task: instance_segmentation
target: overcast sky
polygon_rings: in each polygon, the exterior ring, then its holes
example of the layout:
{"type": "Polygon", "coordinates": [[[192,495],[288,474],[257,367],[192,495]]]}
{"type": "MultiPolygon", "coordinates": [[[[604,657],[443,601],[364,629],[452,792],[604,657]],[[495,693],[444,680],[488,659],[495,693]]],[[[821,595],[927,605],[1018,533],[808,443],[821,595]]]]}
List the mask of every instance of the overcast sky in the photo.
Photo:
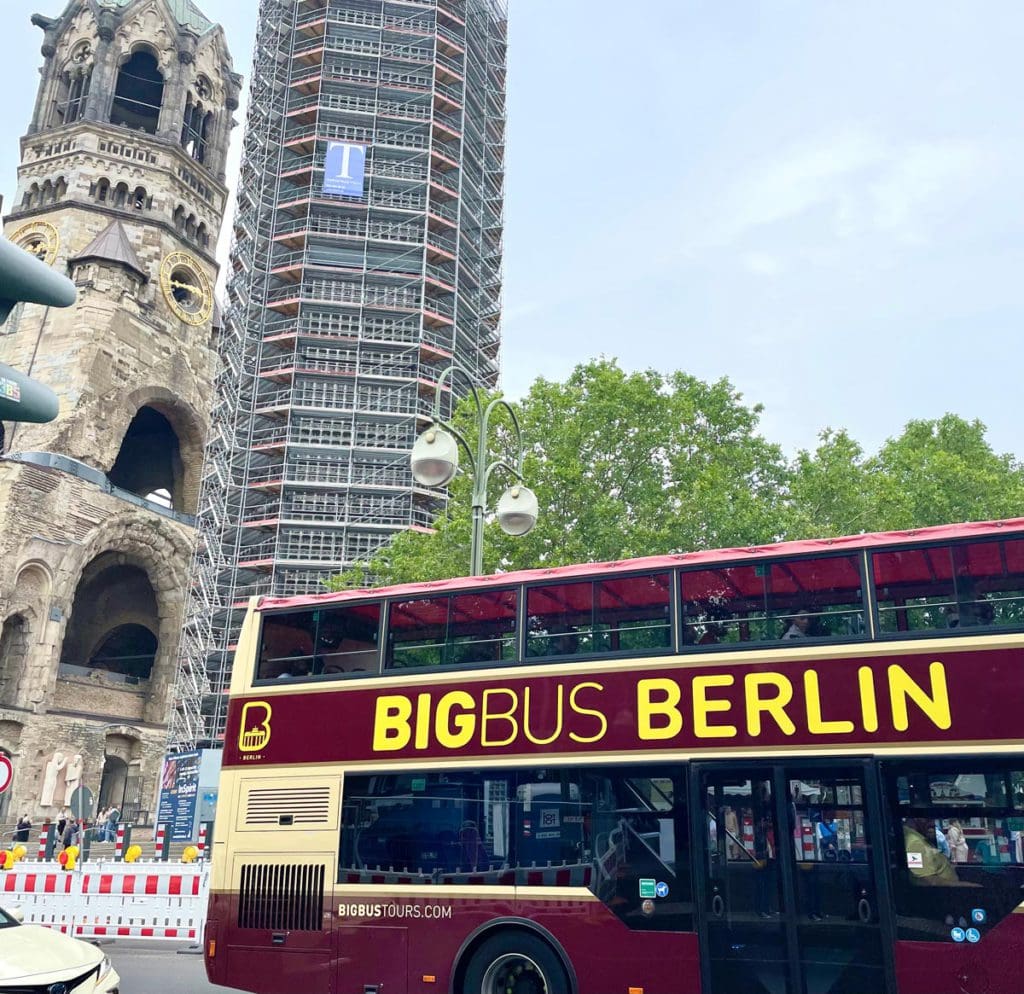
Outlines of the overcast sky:
{"type": "MultiPolygon", "coordinates": [[[[870,450],[914,417],[936,417],[948,410],[987,422],[995,448],[1024,456],[1018,407],[1024,354],[1024,142],[1020,96],[1024,89],[1024,5],[1018,0],[762,0],[512,0],[510,13],[509,122],[502,368],[504,389],[519,396],[537,375],[561,379],[576,363],[600,354],[617,357],[626,368],[683,369],[707,380],[727,376],[749,401],[765,404],[764,433],[790,451],[813,445],[822,427],[845,427],[870,450]]],[[[11,203],[18,142],[33,109],[41,35],[27,20],[33,11],[60,14],[64,0],[2,0],[0,190],[11,203]]],[[[205,14],[224,23],[238,70],[248,75],[257,0],[198,0],[205,14]]]]}

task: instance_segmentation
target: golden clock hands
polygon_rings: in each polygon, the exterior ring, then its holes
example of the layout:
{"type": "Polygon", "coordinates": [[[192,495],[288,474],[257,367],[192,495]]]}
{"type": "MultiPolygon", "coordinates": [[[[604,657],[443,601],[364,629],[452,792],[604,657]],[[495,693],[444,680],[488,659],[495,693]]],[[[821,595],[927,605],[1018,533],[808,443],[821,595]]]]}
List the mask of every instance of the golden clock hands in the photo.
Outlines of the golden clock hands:
{"type": "Polygon", "coordinates": [[[189,293],[196,296],[200,296],[202,292],[199,288],[191,284],[186,283],[173,280],[169,280],[169,285],[174,288],[183,289],[189,293]]]}

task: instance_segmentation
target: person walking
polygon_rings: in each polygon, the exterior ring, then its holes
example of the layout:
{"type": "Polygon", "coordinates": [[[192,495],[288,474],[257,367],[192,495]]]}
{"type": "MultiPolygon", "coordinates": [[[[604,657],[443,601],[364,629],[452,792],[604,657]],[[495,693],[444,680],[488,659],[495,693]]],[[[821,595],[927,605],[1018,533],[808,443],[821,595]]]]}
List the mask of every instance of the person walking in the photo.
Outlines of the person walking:
{"type": "Polygon", "coordinates": [[[14,843],[28,843],[30,832],[32,825],[31,821],[27,812],[22,815],[17,824],[13,837],[14,843]]]}

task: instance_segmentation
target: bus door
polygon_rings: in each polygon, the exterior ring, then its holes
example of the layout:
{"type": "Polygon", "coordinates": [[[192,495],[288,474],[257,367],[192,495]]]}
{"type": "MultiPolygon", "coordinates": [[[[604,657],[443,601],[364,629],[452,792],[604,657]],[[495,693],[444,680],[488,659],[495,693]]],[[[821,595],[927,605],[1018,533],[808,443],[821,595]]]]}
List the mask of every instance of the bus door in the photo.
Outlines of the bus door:
{"type": "Polygon", "coordinates": [[[892,925],[889,917],[879,812],[873,769],[864,763],[810,763],[780,764],[696,764],[693,770],[694,854],[705,991],[714,994],[887,994],[895,990],[891,967],[892,925]]]}

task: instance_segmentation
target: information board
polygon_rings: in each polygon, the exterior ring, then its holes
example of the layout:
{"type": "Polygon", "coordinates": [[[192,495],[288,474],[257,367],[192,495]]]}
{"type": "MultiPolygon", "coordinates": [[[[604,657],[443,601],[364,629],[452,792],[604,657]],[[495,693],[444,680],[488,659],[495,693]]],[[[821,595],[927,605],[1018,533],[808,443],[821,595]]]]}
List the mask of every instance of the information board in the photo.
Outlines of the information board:
{"type": "Polygon", "coordinates": [[[166,825],[169,841],[192,841],[198,795],[200,758],[199,751],[174,754],[165,757],[162,775],[157,819],[157,823],[166,825]]]}

